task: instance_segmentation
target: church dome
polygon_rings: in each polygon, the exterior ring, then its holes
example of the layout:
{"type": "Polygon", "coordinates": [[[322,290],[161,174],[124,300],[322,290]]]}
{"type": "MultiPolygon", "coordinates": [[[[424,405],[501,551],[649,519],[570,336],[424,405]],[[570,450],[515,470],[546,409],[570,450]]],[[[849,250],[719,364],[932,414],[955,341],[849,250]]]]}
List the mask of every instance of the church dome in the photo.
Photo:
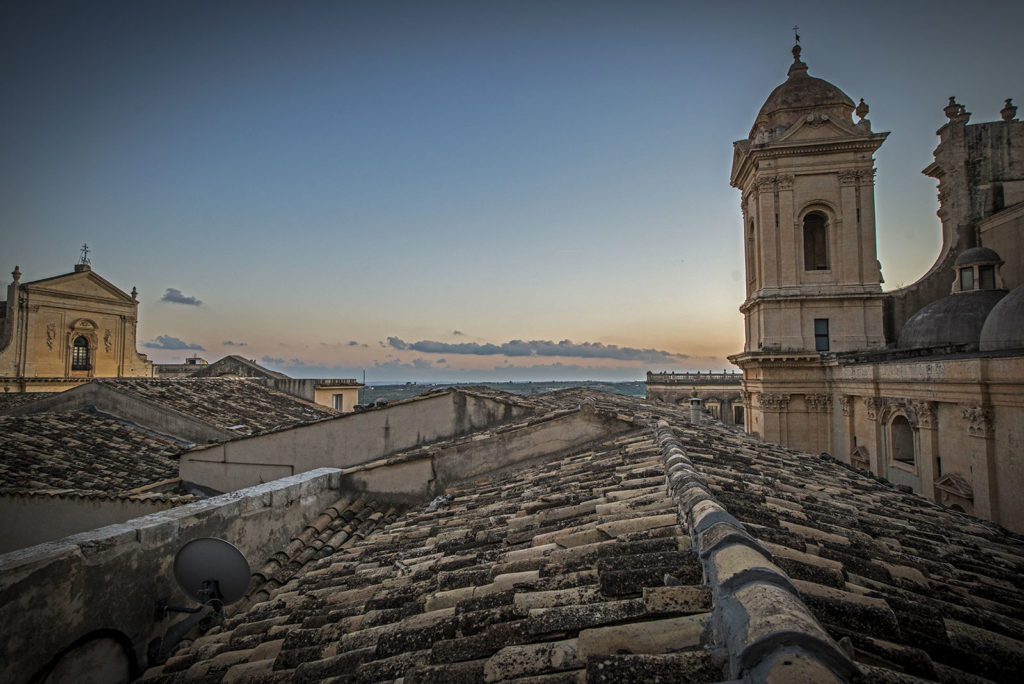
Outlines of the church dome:
{"type": "Polygon", "coordinates": [[[1024,348],[1024,284],[1014,289],[994,306],[986,319],[980,335],[980,350],[984,352],[1024,348]]]}
{"type": "Polygon", "coordinates": [[[983,247],[974,247],[964,251],[956,258],[954,266],[958,267],[977,264],[1001,264],[1003,261],[996,251],[983,247]]]}
{"type": "Polygon", "coordinates": [[[807,65],[800,60],[800,45],[793,47],[794,62],[790,67],[787,80],[772,91],[759,112],[751,132],[752,138],[759,129],[772,129],[790,126],[803,116],[813,110],[820,110],[850,121],[855,108],[854,102],[838,87],[823,79],[809,76],[807,65]]]}
{"type": "Polygon", "coordinates": [[[978,345],[986,319],[997,303],[1006,296],[1005,290],[975,290],[948,295],[925,306],[908,319],[899,333],[898,347],[906,349],[959,345],[978,345]]]}

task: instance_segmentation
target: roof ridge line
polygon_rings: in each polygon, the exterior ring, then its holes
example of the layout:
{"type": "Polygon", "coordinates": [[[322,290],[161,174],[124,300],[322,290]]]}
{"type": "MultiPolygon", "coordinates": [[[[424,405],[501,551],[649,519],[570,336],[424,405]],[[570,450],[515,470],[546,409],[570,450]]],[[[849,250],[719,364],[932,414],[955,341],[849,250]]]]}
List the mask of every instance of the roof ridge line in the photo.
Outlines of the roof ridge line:
{"type": "Polygon", "coordinates": [[[707,480],[694,465],[668,422],[661,419],[652,425],[656,441],[665,460],[666,485],[689,532],[713,595],[711,627],[716,645],[727,652],[728,676],[760,683],[786,674],[786,668],[794,668],[790,674],[804,673],[848,683],[858,672],[858,667],[821,626],[803,601],[788,575],[773,562],[773,556],[711,495],[707,480]]]}

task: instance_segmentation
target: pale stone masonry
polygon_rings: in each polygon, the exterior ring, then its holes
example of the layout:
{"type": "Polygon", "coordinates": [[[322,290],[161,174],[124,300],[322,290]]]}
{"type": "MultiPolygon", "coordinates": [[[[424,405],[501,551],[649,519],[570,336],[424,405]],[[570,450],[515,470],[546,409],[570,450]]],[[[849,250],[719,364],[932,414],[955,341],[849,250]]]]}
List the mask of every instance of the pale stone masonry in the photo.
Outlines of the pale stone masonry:
{"type": "Polygon", "coordinates": [[[966,108],[950,97],[933,162],[924,172],[938,180],[943,245],[935,265],[915,284],[883,294],[876,252],[873,155],[888,134],[872,132],[863,100],[858,106],[835,85],[808,75],[797,45],[788,79],[768,96],[747,138],[735,143],[731,184],[741,190],[747,283],[744,351],[729,358],[742,369],[745,430],[768,441],[831,456],[950,506],[1024,532],[1024,471],[1015,465],[1024,437],[1024,254],[1024,130],[1009,99],[1002,111],[1002,121],[970,125],[966,108]]]}

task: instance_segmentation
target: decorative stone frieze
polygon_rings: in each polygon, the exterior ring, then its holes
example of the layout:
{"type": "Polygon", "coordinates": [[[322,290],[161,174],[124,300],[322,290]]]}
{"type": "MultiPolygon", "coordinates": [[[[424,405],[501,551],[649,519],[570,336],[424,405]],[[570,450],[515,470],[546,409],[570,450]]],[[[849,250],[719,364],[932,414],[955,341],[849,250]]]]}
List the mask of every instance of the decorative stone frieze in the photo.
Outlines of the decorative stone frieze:
{"type": "Polygon", "coordinates": [[[808,410],[818,412],[830,412],[832,408],[832,396],[828,394],[819,393],[805,395],[805,400],[808,410]]]}
{"type": "Polygon", "coordinates": [[[787,410],[789,405],[790,394],[761,393],[757,395],[759,404],[762,409],[770,411],[783,411],[787,410]]]}
{"type": "Polygon", "coordinates": [[[879,410],[886,405],[885,399],[878,397],[864,397],[863,402],[866,410],[866,414],[869,420],[877,420],[879,415],[879,410]]]}
{"type": "Polygon", "coordinates": [[[991,408],[979,405],[962,407],[962,417],[967,423],[966,427],[968,435],[978,437],[989,438],[993,436],[993,420],[991,408]]]}

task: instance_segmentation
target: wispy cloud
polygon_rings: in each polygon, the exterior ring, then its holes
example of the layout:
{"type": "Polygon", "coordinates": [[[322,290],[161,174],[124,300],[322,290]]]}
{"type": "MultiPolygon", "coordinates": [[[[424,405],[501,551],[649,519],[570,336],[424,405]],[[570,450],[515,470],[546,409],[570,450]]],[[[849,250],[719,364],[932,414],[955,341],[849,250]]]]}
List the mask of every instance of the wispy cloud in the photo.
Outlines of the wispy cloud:
{"type": "Polygon", "coordinates": [[[160,335],[155,338],[155,341],[142,344],[146,348],[168,350],[189,350],[204,351],[204,348],[200,345],[192,343],[188,343],[178,338],[168,335],[160,335]]]}
{"type": "Polygon", "coordinates": [[[184,295],[179,289],[173,288],[167,288],[164,294],[161,298],[162,301],[187,305],[192,306],[200,306],[202,301],[194,297],[184,295]]]}
{"type": "Polygon", "coordinates": [[[651,363],[687,359],[688,355],[647,348],[643,349],[587,342],[575,343],[567,339],[559,342],[539,340],[524,341],[514,340],[498,345],[490,343],[449,343],[427,340],[415,342],[406,342],[397,337],[387,337],[387,344],[394,349],[418,351],[423,353],[484,355],[503,355],[511,357],[564,357],[612,359],[628,361],[639,361],[651,363]]]}
{"type": "Polygon", "coordinates": [[[239,342],[228,340],[222,342],[222,346],[237,347],[243,347],[247,346],[247,342],[239,342]]]}

